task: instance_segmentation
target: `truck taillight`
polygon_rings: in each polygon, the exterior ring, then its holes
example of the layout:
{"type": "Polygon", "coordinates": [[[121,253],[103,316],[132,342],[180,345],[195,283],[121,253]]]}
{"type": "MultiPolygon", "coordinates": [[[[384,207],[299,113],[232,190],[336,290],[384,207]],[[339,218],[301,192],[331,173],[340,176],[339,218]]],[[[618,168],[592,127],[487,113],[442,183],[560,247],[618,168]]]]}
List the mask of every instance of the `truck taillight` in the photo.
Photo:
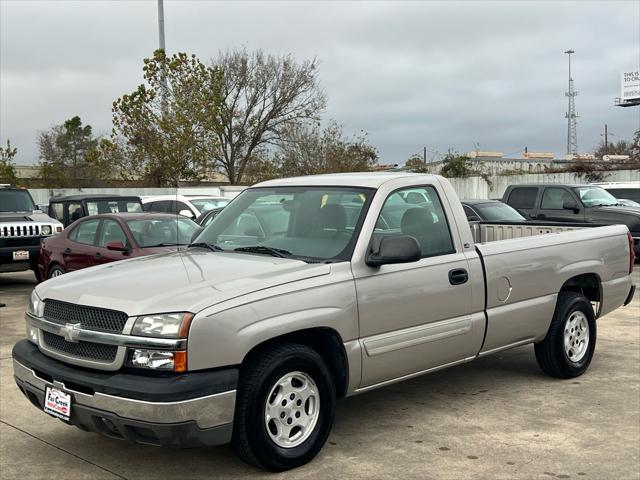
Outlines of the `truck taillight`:
{"type": "Polygon", "coordinates": [[[632,233],[628,233],[628,237],[630,253],[630,258],[629,273],[630,275],[633,271],[635,259],[634,246],[634,240],[631,234],[632,233]]]}

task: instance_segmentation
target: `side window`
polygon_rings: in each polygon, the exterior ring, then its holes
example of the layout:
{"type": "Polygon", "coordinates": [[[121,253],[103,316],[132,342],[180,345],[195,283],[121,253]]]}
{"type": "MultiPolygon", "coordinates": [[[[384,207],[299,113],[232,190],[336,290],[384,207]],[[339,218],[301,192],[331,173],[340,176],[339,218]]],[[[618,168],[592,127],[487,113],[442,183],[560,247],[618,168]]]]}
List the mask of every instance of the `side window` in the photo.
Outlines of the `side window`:
{"type": "Polygon", "coordinates": [[[61,203],[50,203],[49,215],[58,220],[62,222],[64,221],[64,213],[63,204],[61,203]]]}
{"type": "Polygon", "coordinates": [[[110,219],[104,219],[100,235],[98,241],[98,246],[102,247],[106,247],[108,243],[116,242],[120,242],[126,246],[128,245],[127,237],[118,222],[114,220],[110,219]]]}
{"type": "Polygon", "coordinates": [[[569,192],[562,188],[546,188],[544,191],[541,206],[542,209],[563,210],[563,205],[565,200],[571,200],[572,198],[569,192]]]}
{"type": "Polygon", "coordinates": [[[177,214],[182,211],[185,210],[186,210],[192,213],[190,214],[193,215],[193,213],[191,209],[188,205],[182,202],[178,201],[179,202],[175,202],[175,210],[171,213],[175,213],[177,214]]]}
{"type": "Polygon", "coordinates": [[[130,201],[126,202],[125,211],[128,212],[141,212],[142,210],[140,203],[136,202],[128,202],[130,201]]]}
{"type": "Polygon", "coordinates": [[[395,192],[388,197],[383,207],[374,232],[374,249],[383,236],[403,234],[415,237],[420,245],[423,258],[453,253],[455,252],[451,235],[445,214],[438,196],[433,187],[422,187],[402,190],[395,192]],[[419,196],[423,201],[416,203],[406,203],[402,210],[398,210],[397,198],[409,198],[409,193],[416,194],[411,196],[417,200],[419,196]],[[391,210],[398,221],[389,221],[391,210]]]}
{"type": "Polygon", "coordinates": [[[164,200],[166,201],[161,201],[151,202],[146,210],[146,211],[162,213],[172,213],[171,207],[173,202],[169,200],[164,200]]]}
{"type": "Polygon", "coordinates": [[[101,219],[94,219],[79,223],[73,230],[69,235],[69,239],[76,242],[89,245],[93,245],[95,241],[96,233],[101,219]]]}
{"type": "Polygon", "coordinates": [[[518,188],[514,188],[510,194],[508,200],[508,204],[514,208],[531,209],[535,208],[535,202],[537,195],[538,191],[538,187],[522,187],[518,188]]]}
{"type": "Polygon", "coordinates": [[[69,221],[71,223],[79,219],[83,216],[82,213],[82,207],[80,203],[72,202],[71,202],[66,205],[69,221]]]}

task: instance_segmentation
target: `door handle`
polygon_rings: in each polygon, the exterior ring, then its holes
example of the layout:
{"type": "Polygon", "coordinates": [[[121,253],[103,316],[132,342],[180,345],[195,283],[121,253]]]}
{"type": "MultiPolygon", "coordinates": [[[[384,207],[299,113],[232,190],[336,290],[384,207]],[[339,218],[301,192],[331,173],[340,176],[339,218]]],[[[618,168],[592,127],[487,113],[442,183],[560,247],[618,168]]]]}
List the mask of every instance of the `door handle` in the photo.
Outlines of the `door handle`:
{"type": "Polygon", "coordinates": [[[71,249],[67,247],[67,248],[64,249],[64,253],[66,254],[70,254],[72,253],[71,249]]]}
{"type": "Polygon", "coordinates": [[[102,256],[100,252],[96,252],[94,255],[95,258],[101,258],[102,256]]]}
{"type": "Polygon", "coordinates": [[[469,279],[467,270],[463,269],[456,269],[449,271],[449,281],[451,285],[460,285],[466,283],[469,279]]]}

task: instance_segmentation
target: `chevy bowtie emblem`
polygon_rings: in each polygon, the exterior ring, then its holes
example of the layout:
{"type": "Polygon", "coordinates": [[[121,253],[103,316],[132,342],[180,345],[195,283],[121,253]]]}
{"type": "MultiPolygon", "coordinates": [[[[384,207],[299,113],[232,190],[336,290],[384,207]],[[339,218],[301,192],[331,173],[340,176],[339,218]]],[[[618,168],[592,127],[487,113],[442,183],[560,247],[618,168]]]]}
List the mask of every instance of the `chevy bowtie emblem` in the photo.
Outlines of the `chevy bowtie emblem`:
{"type": "Polygon", "coordinates": [[[60,334],[64,337],[66,341],[74,343],[78,343],[79,341],[81,323],[76,323],[74,324],[68,323],[60,329],[60,334]]]}

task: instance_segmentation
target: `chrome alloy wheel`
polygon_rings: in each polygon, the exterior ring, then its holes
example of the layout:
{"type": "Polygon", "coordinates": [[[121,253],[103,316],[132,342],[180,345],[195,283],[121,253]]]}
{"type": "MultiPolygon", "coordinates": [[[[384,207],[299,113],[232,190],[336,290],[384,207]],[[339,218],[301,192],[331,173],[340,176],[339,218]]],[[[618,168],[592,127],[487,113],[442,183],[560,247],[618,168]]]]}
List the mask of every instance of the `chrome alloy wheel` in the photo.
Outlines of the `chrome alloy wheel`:
{"type": "Polygon", "coordinates": [[[564,348],[567,358],[572,362],[577,363],[584,357],[588,349],[590,336],[589,335],[589,325],[587,317],[580,311],[575,311],[570,315],[565,324],[564,333],[564,348]]]}
{"type": "Polygon", "coordinates": [[[296,371],[288,373],[275,382],[267,398],[265,408],[265,425],[271,439],[277,446],[284,448],[292,448],[301,444],[311,435],[319,418],[320,402],[319,390],[312,378],[303,372],[296,371]]]}

